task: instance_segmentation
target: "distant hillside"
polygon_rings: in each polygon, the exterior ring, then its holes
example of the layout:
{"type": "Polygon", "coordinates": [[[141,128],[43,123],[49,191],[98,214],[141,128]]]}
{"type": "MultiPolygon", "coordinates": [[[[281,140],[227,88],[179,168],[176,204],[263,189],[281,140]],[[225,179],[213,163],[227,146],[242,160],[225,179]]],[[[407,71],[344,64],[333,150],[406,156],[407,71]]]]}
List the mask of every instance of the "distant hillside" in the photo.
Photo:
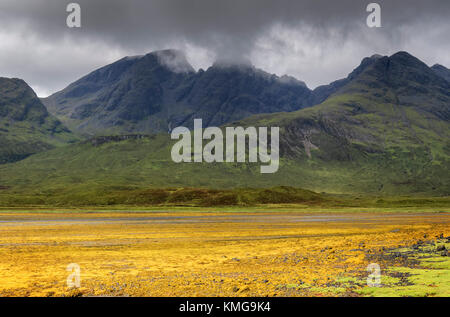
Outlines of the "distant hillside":
{"type": "Polygon", "coordinates": [[[61,124],[62,123],[48,113],[46,109],[34,92],[23,80],[18,79],[0,78],[0,164],[8,162],[13,162],[24,158],[32,154],[49,149],[68,141],[75,140],[70,131],[61,124]]]}
{"type": "Polygon", "coordinates": [[[49,111],[61,120],[72,130],[87,135],[101,135],[166,132],[180,125],[191,126],[193,118],[202,118],[205,125],[213,125],[218,126],[250,116],[254,114],[296,110],[312,105],[313,99],[312,93],[304,83],[286,76],[282,77],[272,75],[248,65],[229,65],[217,63],[205,71],[195,72],[186,60],[182,51],[166,50],[135,57],[127,57],[93,72],[70,85],[63,90],[43,100],[49,111]]]}

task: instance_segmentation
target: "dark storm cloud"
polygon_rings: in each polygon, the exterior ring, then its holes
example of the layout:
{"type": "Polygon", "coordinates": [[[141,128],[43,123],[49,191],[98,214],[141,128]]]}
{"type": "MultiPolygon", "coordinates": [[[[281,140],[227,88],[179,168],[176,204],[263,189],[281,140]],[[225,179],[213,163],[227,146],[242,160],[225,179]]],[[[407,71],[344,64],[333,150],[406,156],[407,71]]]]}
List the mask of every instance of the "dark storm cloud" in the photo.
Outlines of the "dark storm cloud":
{"type": "Polygon", "coordinates": [[[204,66],[215,58],[237,61],[250,59],[259,67],[278,73],[286,72],[296,76],[313,86],[333,80],[333,76],[344,75],[354,67],[363,56],[378,53],[386,54],[398,49],[404,49],[429,62],[433,62],[440,57],[444,59],[449,48],[444,37],[450,32],[448,18],[450,11],[449,0],[401,0],[379,1],[344,0],[339,1],[239,0],[87,0],[71,1],[49,0],[0,0],[0,75],[6,72],[10,77],[14,71],[27,78],[44,93],[59,89],[82,74],[126,54],[142,54],[148,50],[174,47],[188,50],[188,57],[198,66],[204,66]],[[65,24],[66,16],[65,9],[69,2],[78,2],[82,8],[82,29],[68,29],[65,24]],[[382,29],[369,29],[365,24],[367,13],[365,9],[369,2],[378,2],[382,7],[382,29]]]}

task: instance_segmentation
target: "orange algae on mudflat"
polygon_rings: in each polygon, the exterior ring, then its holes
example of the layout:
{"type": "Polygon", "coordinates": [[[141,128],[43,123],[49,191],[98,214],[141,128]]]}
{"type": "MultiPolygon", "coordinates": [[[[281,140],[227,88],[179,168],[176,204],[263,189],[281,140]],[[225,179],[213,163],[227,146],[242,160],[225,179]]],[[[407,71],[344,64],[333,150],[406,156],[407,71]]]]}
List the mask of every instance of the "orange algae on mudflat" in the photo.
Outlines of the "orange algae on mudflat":
{"type": "Polygon", "coordinates": [[[0,214],[0,296],[136,296],[286,296],[349,295],[354,290],[338,288],[334,282],[338,277],[346,276],[351,277],[365,275],[369,255],[402,245],[412,245],[420,240],[450,233],[450,214],[342,213],[337,214],[314,213],[165,213],[115,213],[65,214],[0,214]],[[75,292],[67,287],[66,281],[69,274],[66,269],[70,263],[77,263],[81,270],[81,288],[75,292]]]}

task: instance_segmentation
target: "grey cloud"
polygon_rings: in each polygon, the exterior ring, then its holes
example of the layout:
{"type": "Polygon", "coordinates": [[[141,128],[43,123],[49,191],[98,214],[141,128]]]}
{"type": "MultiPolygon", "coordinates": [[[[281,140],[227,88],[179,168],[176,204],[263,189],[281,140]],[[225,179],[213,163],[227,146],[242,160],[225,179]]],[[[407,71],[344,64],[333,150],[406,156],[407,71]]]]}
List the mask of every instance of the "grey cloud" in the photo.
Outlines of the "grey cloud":
{"type": "Polygon", "coordinates": [[[450,11],[449,0],[393,0],[377,1],[382,7],[383,29],[369,29],[365,24],[367,14],[365,8],[370,1],[352,0],[331,1],[317,0],[162,0],[73,0],[82,6],[82,29],[70,29],[65,26],[66,15],[65,8],[70,1],[50,0],[0,0],[0,39],[6,39],[0,42],[0,75],[16,73],[39,88],[42,94],[59,89],[82,74],[124,55],[137,55],[156,49],[175,48],[187,50],[189,60],[196,66],[206,67],[214,58],[238,61],[249,59],[257,66],[280,75],[285,72],[295,76],[312,86],[328,82],[348,73],[364,56],[376,53],[387,54],[394,50],[406,50],[430,63],[439,62],[448,63],[448,45],[442,36],[450,33],[448,18],[450,11]],[[15,40],[18,54],[14,54],[11,44],[15,40]]]}

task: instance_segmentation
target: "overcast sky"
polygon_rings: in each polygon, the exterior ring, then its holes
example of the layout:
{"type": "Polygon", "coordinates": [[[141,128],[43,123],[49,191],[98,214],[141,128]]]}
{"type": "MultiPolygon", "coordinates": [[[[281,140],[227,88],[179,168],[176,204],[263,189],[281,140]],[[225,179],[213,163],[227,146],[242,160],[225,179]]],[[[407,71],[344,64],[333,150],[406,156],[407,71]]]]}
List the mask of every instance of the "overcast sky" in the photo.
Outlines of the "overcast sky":
{"type": "Polygon", "coordinates": [[[194,68],[208,68],[217,58],[232,61],[250,60],[256,67],[278,75],[288,74],[304,81],[311,88],[344,77],[359,64],[362,58],[375,54],[390,55],[401,50],[408,51],[431,66],[437,62],[450,68],[450,0],[387,0],[383,1],[363,0],[134,0],[81,0],[75,1],[53,0],[0,0],[0,77],[18,77],[28,82],[40,96],[46,96],[61,89],[90,71],[128,55],[141,55],[159,49],[174,48],[184,50],[194,68]],[[71,2],[80,3],[82,10],[82,28],[72,30],[66,26],[66,6],[71,2]],[[378,2],[382,8],[382,28],[369,28],[366,24],[366,6],[371,2],[378,2]]]}

